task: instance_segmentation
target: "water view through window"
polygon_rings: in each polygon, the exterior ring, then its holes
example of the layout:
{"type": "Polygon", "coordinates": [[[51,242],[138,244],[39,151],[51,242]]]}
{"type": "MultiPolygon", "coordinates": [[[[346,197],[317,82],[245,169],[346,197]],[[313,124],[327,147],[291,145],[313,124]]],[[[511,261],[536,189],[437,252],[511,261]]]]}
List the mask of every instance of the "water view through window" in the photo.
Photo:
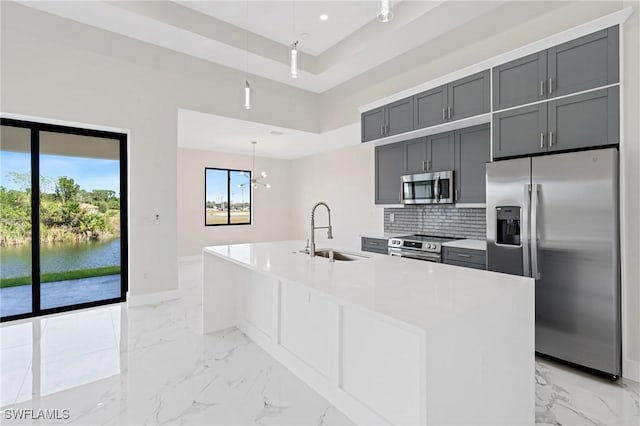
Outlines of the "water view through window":
{"type": "MultiPolygon", "coordinates": [[[[37,223],[32,223],[34,213],[31,207],[31,151],[16,148],[17,144],[9,139],[19,134],[15,128],[3,125],[3,143],[0,158],[2,165],[2,182],[0,188],[2,203],[0,251],[2,266],[0,273],[0,315],[4,318],[32,312],[35,305],[37,312],[122,298],[122,236],[120,140],[116,139],[56,132],[38,131],[37,143],[38,195],[37,223]],[[35,257],[38,263],[34,266],[33,238],[39,235],[35,257]],[[34,272],[39,280],[32,279],[34,272]],[[39,284],[33,289],[34,281],[39,284]]],[[[17,129],[28,132],[37,130],[17,129]]]]}

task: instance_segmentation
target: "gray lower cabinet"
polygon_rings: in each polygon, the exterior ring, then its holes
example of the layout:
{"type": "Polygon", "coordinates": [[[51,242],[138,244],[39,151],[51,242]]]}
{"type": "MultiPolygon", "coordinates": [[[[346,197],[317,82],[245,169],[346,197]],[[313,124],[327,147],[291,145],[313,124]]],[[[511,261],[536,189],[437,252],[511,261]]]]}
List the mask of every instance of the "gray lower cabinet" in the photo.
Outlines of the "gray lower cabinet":
{"type": "Polygon", "coordinates": [[[547,52],[546,50],[510,62],[493,68],[493,110],[499,110],[519,105],[522,105],[547,98],[546,81],[547,77],[547,52]]]}
{"type": "Polygon", "coordinates": [[[550,97],[560,96],[615,83],[619,81],[619,26],[614,26],[554,47],[548,50],[548,72],[547,91],[550,97]]]}
{"type": "Polygon", "coordinates": [[[384,108],[383,107],[363,113],[361,116],[361,132],[362,142],[365,142],[381,138],[384,134],[385,116],[384,108]]]}
{"type": "Polygon", "coordinates": [[[563,150],[615,144],[619,144],[619,87],[611,87],[611,88],[599,90],[556,100],[550,101],[548,107],[548,147],[549,151],[563,150]]]}
{"type": "Polygon", "coordinates": [[[619,140],[619,88],[617,86],[553,100],[548,102],[493,114],[493,158],[500,158],[549,152],[618,144],[619,140]]]}
{"type": "Polygon", "coordinates": [[[499,158],[508,157],[546,152],[547,112],[547,103],[538,104],[493,114],[493,158],[499,158]]]}
{"type": "Polygon", "coordinates": [[[365,237],[361,237],[361,250],[364,251],[377,253],[382,254],[388,254],[388,240],[384,239],[365,237]]]}
{"type": "Polygon", "coordinates": [[[454,132],[455,144],[455,183],[456,191],[455,195],[456,203],[486,203],[486,182],[485,175],[486,163],[490,161],[490,128],[489,123],[460,130],[454,132]]]}
{"type": "Polygon", "coordinates": [[[448,120],[457,120],[489,112],[490,110],[490,72],[487,70],[458,80],[448,84],[447,91],[448,107],[447,116],[448,120]]]}
{"type": "Polygon", "coordinates": [[[486,251],[460,248],[454,247],[442,247],[442,259],[443,263],[453,265],[485,270],[486,268],[486,251]]]}
{"type": "Polygon", "coordinates": [[[397,143],[395,144],[380,146],[375,148],[375,204],[396,204],[400,203],[401,177],[404,173],[405,166],[404,163],[404,143],[397,143]]]}

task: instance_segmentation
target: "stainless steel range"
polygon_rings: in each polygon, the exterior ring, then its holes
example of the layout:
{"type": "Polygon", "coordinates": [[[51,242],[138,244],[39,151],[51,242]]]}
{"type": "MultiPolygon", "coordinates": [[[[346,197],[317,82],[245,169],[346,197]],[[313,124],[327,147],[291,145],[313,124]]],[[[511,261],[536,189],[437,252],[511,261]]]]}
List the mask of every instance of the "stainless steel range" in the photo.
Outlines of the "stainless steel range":
{"type": "Polygon", "coordinates": [[[421,260],[441,263],[441,253],[442,243],[456,240],[458,238],[425,235],[419,234],[415,234],[396,238],[389,239],[388,244],[388,254],[392,256],[397,256],[421,260]]]}

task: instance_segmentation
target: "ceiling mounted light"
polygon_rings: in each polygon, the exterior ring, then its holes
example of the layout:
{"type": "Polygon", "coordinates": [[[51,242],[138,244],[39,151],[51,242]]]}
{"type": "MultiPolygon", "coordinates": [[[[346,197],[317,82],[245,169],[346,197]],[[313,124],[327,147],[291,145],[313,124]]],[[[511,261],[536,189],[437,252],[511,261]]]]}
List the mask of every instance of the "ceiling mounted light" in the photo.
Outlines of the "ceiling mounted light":
{"type": "Polygon", "coordinates": [[[328,19],[328,15],[326,14],[321,14],[320,16],[320,20],[323,21],[327,21],[328,19]]]}
{"type": "Polygon", "coordinates": [[[257,142],[252,140],[253,150],[253,160],[252,177],[250,181],[251,185],[253,189],[257,189],[259,185],[269,189],[271,188],[271,184],[262,182],[262,180],[268,177],[266,172],[262,171],[260,174],[260,178],[254,177],[256,176],[255,169],[255,164],[256,156],[255,151],[257,142]]]}
{"type": "Polygon", "coordinates": [[[297,50],[298,41],[295,41],[294,43],[290,45],[290,62],[291,60],[290,67],[291,67],[290,74],[291,78],[298,78],[298,48],[297,50]]]}
{"type": "Polygon", "coordinates": [[[393,0],[379,0],[379,8],[377,16],[378,21],[383,22],[389,22],[394,17],[393,10],[393,0]]]}

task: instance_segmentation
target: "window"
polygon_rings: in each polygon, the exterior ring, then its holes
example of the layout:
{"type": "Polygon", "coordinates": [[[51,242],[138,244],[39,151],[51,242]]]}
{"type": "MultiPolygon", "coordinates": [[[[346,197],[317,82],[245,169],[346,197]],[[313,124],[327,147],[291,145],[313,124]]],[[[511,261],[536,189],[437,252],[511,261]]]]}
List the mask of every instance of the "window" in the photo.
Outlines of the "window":
{"type": "Polygon", "coordinates": [[[211,168],[205,168],[205,226],[230,225],[236,225],[251,224],[251,171],[211,168]]]}

